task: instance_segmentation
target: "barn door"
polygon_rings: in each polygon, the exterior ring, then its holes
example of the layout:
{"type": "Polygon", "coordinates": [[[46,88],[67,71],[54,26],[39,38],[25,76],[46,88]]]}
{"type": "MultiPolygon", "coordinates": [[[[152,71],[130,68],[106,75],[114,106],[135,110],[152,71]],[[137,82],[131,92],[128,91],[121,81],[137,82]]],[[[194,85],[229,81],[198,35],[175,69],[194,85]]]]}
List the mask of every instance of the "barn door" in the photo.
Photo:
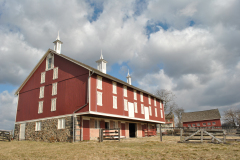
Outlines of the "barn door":
{"type": "Polygon", "coordinates": [[[142,137],[145,137],[145,129],[147,129],[146,124],[145,124],[143,125],[142,126],[142,137]]]}
{"type": "Polygon", "coordinates": [[[122,132],[121,136],[125,136],[125,124],[123,123],[121,123],[121,134],[122,132]]]}
{"type": "Polygon", "coordinates": [[[21,123],[23,124],[20,124],[20,135],[19,140],[25,140],[25,123],[21,123]]]}
{"type": "Polygon", "coordinates": [[[90,131],[89,124],[89,120],[83,120],[83,140],[90,140],[90,131]]]}

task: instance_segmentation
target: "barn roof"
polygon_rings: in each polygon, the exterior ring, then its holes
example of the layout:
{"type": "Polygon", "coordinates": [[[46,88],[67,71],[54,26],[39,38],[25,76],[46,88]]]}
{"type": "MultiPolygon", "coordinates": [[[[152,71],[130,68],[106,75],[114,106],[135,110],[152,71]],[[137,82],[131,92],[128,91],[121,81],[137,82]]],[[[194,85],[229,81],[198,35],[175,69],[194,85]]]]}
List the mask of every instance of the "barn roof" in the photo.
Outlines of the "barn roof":
{"type": "Polygon", "coordinates": [[[221,117],[218,109],[211,109],[213,110],[208,110],[202,111],[182,113],[182,122],[186,122],[199,121],[207,120],[220,119],[221,117]]]}
{"type": "Polygon", "coordinates": [[[48,50],[41,59],[31,72],[29,75],[17,90],[15,93],[16,96],[18,93],[23,87],[33,74],[42,62],[47,56],[50,53],[52,53],[64,58],[78,65],[79,65],[84,68],[94,72],[95,73],[103,77],[105,77],[129,87],[134,89],[136,90],[152,96],[153,97],[161,100],[163,100],[158,97],[148,92],[134,86],[129,84],[128,83],[123,81],[108,74],[106,74],[94,68],[83,63],[73,59],[69,57],[62,54],[58,54],[58,53],[51,49],[48,49],[48,50]]]}

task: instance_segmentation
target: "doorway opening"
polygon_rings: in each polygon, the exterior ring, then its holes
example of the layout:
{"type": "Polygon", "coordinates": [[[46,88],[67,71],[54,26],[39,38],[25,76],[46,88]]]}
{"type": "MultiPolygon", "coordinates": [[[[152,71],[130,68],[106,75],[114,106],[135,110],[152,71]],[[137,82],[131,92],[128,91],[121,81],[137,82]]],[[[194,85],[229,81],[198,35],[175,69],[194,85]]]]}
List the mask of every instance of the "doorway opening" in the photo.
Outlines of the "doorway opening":
{"type": "Polygon", "coordinates": [[[129,123],[129,137],[136,137],[136,124],[134,123],[129,123]]]}
{"type": "Polygon", "coordinates": [[[109,122],[105,122],[105,129],[109,129],[109,122]]]}

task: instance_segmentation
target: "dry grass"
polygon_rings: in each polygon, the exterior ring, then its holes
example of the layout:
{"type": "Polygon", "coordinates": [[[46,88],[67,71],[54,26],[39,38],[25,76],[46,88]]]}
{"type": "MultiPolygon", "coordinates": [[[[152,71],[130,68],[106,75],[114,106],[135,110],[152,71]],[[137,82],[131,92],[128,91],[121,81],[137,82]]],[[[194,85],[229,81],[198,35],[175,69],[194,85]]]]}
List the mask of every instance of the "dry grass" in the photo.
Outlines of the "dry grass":
{"type": "Polygon", "coordinates": [[[149,138],[141,138],[125,139],[120,142],[116,141],[105,141],[101,143],[94,141],[83,142],[75,143],[49,143],[45,142],[23,141],[0,142],[0,159],[67,159],[163,159],[230,159],[240,159],[240,143],[236,142],[225,144],[197,143],[176,143],[179,141],[179,137],[163,137],[163,142],[159,142],[159,137],[151,137],[149,138]]]}

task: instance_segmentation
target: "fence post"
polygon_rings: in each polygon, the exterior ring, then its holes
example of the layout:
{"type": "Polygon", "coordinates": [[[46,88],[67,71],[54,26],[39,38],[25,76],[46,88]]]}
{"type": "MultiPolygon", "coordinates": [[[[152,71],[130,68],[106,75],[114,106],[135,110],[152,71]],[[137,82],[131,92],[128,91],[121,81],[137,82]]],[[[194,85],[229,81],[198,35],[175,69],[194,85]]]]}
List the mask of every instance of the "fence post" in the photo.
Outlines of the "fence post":
{"type": "Polygon", "coordinates": [[[201,129],[201,143],[203,143],[203,129],[201,129]]]}
{"type": "Polygon", "coordinates": [[[101,127],[99,130],[99,142],[101,142],[101,127]]]}
{"type": "Polygon", "coordinates": [[[101,127],[101,142],[103,142],[103,129],[101,127]]]}
{"type": "Polygon", "coordinates": [[[118,128],[118,136],[120,142],[120,128],[118,128]]]}
{"type": "Polygon", "coordinates": [[[226,130],[223,130],[223,142],[226,143],[226,130]]]}
{"type": "Polygon", "coordinates": [[[160,141],[162,141],[162,134],[161,123],[160,126],[160,141]]]}
{"type": "Polygon", "coordinates": [[[182,141],[182,139],[183,129],[181,127],[180,132],[180,141],[182,141]]]}

